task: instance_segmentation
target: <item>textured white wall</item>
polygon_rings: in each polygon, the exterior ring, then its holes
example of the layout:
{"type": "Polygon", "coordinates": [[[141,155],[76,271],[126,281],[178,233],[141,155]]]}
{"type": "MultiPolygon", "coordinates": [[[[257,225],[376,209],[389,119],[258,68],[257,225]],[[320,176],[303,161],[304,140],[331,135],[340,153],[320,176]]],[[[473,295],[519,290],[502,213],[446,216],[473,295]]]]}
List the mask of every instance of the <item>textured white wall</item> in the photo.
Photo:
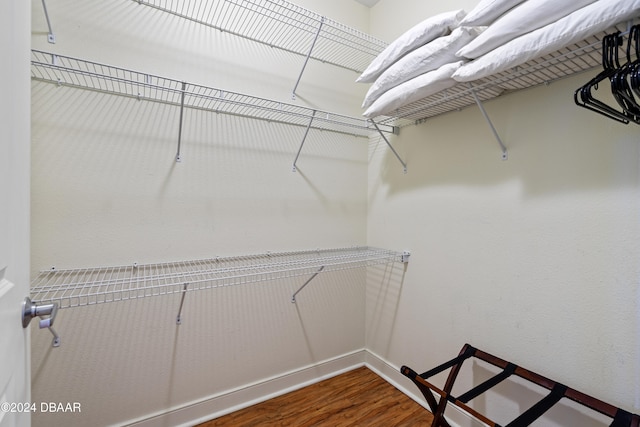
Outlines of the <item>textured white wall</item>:
{"type": "MultiPolygon", "coordinates": [[[[544,87],[512,94],[484,105],[509,150],[509,159],[501,162],[499,148],[478,108],[471,108],[404,129],[391,141],[408,164],[409,173],[403,176],[401,167],[376,138],[370,144],[368,242],[372,246],[405,247],[413,252],[406,274],[367,288],[367,348],[396,367],[406,364],[421,372],[453,357],[466,342],[635,413],[640,409],[640,343],[639,290],[640,270],[640,191],[638,127],[621,125],[573,105],[573,91],[591,77],[588,73],[544,87]]],[[[372,33],[396,32],[399,24],[414,19],[413,10],[424,7],[423,2],[383,0],[373,13],[393,10],[397,19],[372,20],[372,33]]],[[[492,400],[477,402],[498,414],[498,422],[506,422],[516,413],[521,397],[520,391],[492,404],[492,400]]],[[[569,410],[546,419],[544,425],[561,425],[569,410]]],[[[478,367],[472,375],[483,376],[478,367]]],[[[415,387],[406,379],[407,389],[415,387]]]]}
{"type": "MultiPolygon", "coordinates": [[[[37,82],[32,83],[33,186],[32,191],[32,273],[51,267],[89,267],[196,259],[219,256],[366,245],[367,139],[311,130],[298,162],[298,174],[290,170],[305,129],[190,110],[185,111],[181,163],[173,162],[177,145],[179,110],[174,107],[37,82]]],[[[290,374],[360,350],[364,347],[364,271],[321,274],[291,304],[291,296],[305,278],[270,282],[189,294],[185,301],[183,325],[174,325],[180,297],[165,297],[60,311],[55,325],[62,338],[62,346],[52,350],[48,331],[33,332],[33,401],[81,402],[82,414],[34,415],[34,425],[112,425],[142,418],[290,374]]],[[[127,0],[114,2],[52,0],[47,3],[58,41],[49,46],[41,3],[34,1],[32,44],[34,48],[209,86],[287,102],[304,59],[202,27],[127,0]]],[[[355,73],[311,62],[299,86],[297,103],[337,112],[357,114],[362,89],[353,83],[355,73]]],[[[367,19],[359,6],[332,18],[360,25],[367,19]]],[[[342,10],[337,2],[318,2],[327,14],[342,10]]],[[[315,379],[322,373],[311,369],[315,379]]]]}
{"type": "MultiPolygon", "coordinates": [[[[356,272],[320,276],[296,307],[288,302],[298,280],[222,289],[186,301],[187,321],[178,329],[172,324],[178,301],[173,297],[63,311],[57,323],[64,345],[52,351],[48,333],[33,333],[33,401],[83,401],[83,417],[56,418],[67,425],[119,423],[210,397],[366,347],[389,364],[428,368],[455,355],[465,341],[637,413],[640,393],[638,295],[640,223],[637,129],[614,124],[572,105],[571,93],[587,77],[578,77],[485,104],[509,150],[509,161],[501,162],[498,147],[480,113],[472,108],[405,129],[391,141],[409,165],[408,175],[379,139],[364,142],[325,133],[312,135],[301,156],[299,175],[289,172],[303,130],[188,111],[182,164],[174,164],[178,111],[174,108],[33,83],[32,269],[172,260],[257,252],[364,244],[413,251],[408,269],[371,269],[366,277],[356,272]]],[[[33,47],[183,80],[290,102],[290,92],[301,65],[300,59],[169,18],[129,1],[113,3],[47,1],[59,42],[48,46],[39,2],[34,2],[33,47]]],[[[389,41],[426,16],[456,8],[470,9],[476,1],[438,2],[383,0],[370,11],[351,1],[298,3],[389,41]]],[[[366,85],[353,85],[354,74],[310,62],[296,102],[357,116],[366,85]]],[[[505,418],[518,399],[510,395],[497,401],[505,418]]],[[[37,414],[35,426],[51,421],[37,414]]],[[[486,374],[479,366],[471,373],[479,378],[486,374]]],[[[478,403],[494,410],[492,399],[478,403]]]]}

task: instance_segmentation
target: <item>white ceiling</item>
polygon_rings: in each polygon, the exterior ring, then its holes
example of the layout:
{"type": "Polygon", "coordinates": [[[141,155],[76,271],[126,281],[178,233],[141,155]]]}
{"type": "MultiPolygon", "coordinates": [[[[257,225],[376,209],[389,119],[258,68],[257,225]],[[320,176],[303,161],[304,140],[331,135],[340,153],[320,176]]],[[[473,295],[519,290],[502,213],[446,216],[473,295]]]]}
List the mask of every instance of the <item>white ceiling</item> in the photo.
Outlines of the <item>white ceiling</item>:
{"type": "Polygon", "coordinates": [[[366,6],[371,7],[375,5],[375,4],[379,2],[379,0],[354,0],[366,6]]]}

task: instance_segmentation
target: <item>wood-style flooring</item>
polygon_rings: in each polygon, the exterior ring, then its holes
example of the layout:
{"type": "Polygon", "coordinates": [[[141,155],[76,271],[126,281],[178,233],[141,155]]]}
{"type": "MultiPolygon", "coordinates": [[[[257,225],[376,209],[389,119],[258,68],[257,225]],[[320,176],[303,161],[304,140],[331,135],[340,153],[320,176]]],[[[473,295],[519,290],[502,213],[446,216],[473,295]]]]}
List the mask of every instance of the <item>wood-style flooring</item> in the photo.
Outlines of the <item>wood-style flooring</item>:
{"type": "Polygon", "coordinates": [[[208,427],[231,426],[236,427],[261,426],[306,426],[347,427],[351,426],[374,427],[380,426],[387,427],[431,426],[432,414],[366,367],[362,367],[338,376],[213,420],[199,425],[198,427],[208,427]]]}

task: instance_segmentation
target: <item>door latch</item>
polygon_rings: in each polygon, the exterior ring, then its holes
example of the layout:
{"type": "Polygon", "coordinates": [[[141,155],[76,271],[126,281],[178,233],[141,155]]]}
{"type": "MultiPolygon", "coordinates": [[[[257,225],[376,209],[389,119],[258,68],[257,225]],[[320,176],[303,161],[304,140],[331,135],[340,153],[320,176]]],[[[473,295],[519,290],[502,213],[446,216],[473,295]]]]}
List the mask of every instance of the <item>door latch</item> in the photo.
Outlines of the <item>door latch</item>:
{"type": "Polygon", "coordinates": [[[53,335],[52,347],[58,347],[60,344],[60,338],[53,328],[54,321],[58,310],[58,303],[56,302],[45,304],[39,304],[32,301],[29,297],[26,296],[22,304],[22,324],[24,329],[29,325],[31,320],[36,317],[40,317],[39,324],[39,328],[42,329],[47,328],[53,335]]]}

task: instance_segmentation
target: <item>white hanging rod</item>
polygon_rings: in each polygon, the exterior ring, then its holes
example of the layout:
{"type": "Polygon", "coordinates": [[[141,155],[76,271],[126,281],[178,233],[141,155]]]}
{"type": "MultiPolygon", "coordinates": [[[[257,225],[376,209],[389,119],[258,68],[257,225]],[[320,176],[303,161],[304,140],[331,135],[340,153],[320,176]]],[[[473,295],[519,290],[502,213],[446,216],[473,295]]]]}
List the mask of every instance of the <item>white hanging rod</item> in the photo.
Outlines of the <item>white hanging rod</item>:
{"type": "Polygon", "coordinates": [[[320,272],[338,271],[396,262],[407,262],[409,253],[401,253],[389,250],[369,247],[348,248],[276,253],[154,264],[57,270],[53,269],[41,272],[32,283],[31,301],[38,305],[55,303],[60,309],[164,295],[189,292],[226,286],[239,285],[302,276],[311,276],[320,272]]]}
{"type": "Polygon", "coordinates": [[[504,94],[545,84],[601,66],[601,54],[602,38],[608,33],[616,31],[625,31],[628,23],[621,23],[603,32],[599,33],[584,40],[506,71],[473,82],[473,86],[463,83],[458,84],[453,87],[420,100],[398,109],[392,117],[375,118],[378,124],[393,124],[401,127],[412,124],[419,124],[432,117],[453,111],[458,111],[469,106],[492,99],[504,94]]]}
{"type": "Polygon", "coordinates": [[[369,35],[289,2],[282,0],[133,0],[139,3],[206,26],[289,52],[351,70],[361,73],[370,63],[388,44],[369,35]]]}
{"type": "MultiPolygon", "coordinates": [[[[329,131],[364,137],[375,131],[366,119],[322,111],[314,110],[310,108],[204,86],[192,84],[144,73],[40,51],[32,50],[31,74],[34,80],[144,100],[189,108],[305,127],[313,116],[313,129],[329,131]]],[[[393,126],[384,125],[382,130],[391,134],[394,130],[393,126]]]]}

